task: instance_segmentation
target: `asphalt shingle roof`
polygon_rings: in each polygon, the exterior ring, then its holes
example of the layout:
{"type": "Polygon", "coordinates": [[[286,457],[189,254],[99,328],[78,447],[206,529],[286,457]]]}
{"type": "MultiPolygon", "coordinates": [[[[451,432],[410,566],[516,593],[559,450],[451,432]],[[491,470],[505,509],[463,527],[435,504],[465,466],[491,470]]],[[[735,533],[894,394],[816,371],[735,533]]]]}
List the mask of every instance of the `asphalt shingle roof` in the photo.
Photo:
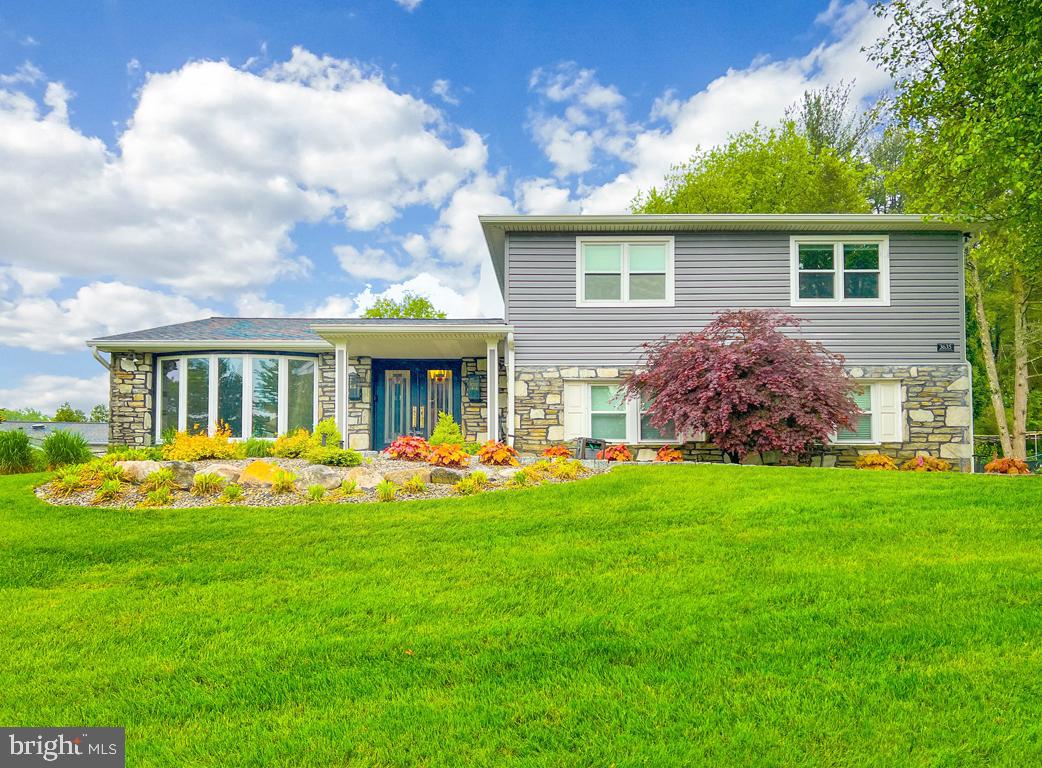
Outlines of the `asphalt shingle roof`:
{"type": "Polygon", "coordinates": [[[91,341],[112,342],[145,340],[166,341],[222,341],[257,340],[321,341],[320,337],[311,329],[312,325],[330,325],[348,323],[362,323],[376,325],[429,325],[436,327],[481,323],[486,324],[505,323],[501,318],[460,319],[456,318],[441,319],[355,318],[246,318],[212,317],[207,319],[181,323],[97,338],[91,341]]]}

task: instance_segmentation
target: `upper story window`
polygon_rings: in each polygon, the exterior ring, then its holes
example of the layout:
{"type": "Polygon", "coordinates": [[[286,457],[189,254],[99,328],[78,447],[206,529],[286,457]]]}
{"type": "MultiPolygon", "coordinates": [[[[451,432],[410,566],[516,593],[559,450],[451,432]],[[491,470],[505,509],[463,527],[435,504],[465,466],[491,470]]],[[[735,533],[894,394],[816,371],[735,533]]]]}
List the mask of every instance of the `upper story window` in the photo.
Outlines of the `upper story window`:
{"type": "Polygon", "coordinates": [[[577,242],[577,306],[607,307],[618,306],[674,306],[674,241],[672,237],[578,237],[577,242]]]}
{"type": "Polygon", "coordinates": [[[795,236],[790,239],[791,257],[791,303],[795,306],[834,305],[888,306],[890,302],[888,236],[853,236],[846,237],[795,236]]]}

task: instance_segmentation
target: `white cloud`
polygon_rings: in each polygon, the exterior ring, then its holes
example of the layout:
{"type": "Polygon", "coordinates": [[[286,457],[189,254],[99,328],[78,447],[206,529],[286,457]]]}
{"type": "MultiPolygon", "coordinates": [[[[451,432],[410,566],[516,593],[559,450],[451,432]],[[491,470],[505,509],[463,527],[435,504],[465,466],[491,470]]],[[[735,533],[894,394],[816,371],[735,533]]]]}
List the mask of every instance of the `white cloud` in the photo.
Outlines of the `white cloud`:
{"type": "Polygon", "coordinates": [[[94,377],[80,378],[69,376],[37,374],[24,377],[18,385],[13,387],[0,388],[0,403],[4,408],[19,409],[29,408],[52,414],[62,403],[68,401],[74,407],[86,412],[96,404],[108,402],[108,373],[103,373],[94,377]]]}
{"type": "Polygon", "coordinates": [[[515,187],[515,196],[519,210],[527,214],[567,214],[579,212],[579,202],[573,199],[569,188],[560,186],[552,179],[542,178],[533,178],[519,182],[515,187]]]}
{"type": "Polygon", "coordinates": [[[396,3],[410,13],[420,6],[423,0],[395,0],[396,3]]]}
{"type": "Polygon", "coordinates": [[[73,297],[59,300],[42,296],[23,296],[16,300],[0,300],[0,345],[23,347],[35,351],[55,353],[84,350],[84,341],[93,337],[147,328],[206,317],[215,314],[212,310],[200,307],[187,298],[149,290],[119,282],[96,282],[81,287],[73,297]]]}
{"type": "Polygon", "coordinates": [[[14,73],[8,74],[0,74],[0,86],[21,85],[32,85],[42,80],[45,77],[43,71],[31,62],[27,60],[16,69],[14,73]]]}
{"type": "Polygon", "coordinates": [[[390,280],[399,279],[408,271],[408,267],[403,267],[386,251],[379,248],[367,247],[360,250],[352,245],[340,245],[332,248],[342,269],[351,276],[360,279],[372,279],[376,278],[390,280]]]}
{"type": "Polygon", "coordinates": [[[248,292],[239,295],[235,299],[236,314],[240,317],[273,317],[286,315],[286,307],[281,303],[267,298],[263,295],[255,292],[248,292]]]}
{"type": "Polygon", "coordinates": [[[447,104],[456,105],[460,105],[460,99],[453,94],[451,83],[448,79],[436,79],[432,85],[431,91],[447,104]]]}
{"type": "Polygon", "coordinates": [[[4,259],[16,265],[88,278],[115,274],[126,280],[146,278],[205,297],[258,287],[307,270],[289,236],[295,224],[332,219],[354,230],[369,230],[392,221],[407,206],[440,207],[458,187],[485,167],[488,152],[475,131],[452,128],[434,106],[388,87],[379,72],[351,61],[317,56],[298,47],[289,59],[257,74],[223,62],[197,61],[169,73],[147,75],[133,116],[119,139],[119,152],[75,129],[68,121],[69,92],[59,83],[49,83],[42,105],[24,93],[0,89],[0,235],[5,245],[4,259]]]}
{"type": "Polygon", "coordinates": [[[53,273],[37,271],[20,267],[0,267],[0,277],[9,278],[17,284],[23,296],[31,296],[44,295],[56,289],[61,284],[61,276],[53,273]]]}
{"type": "Polygon", "coordinates": [[[340,318],[351,317],[356,313],[354,300],[350,297],[337,295],[327,296],[321,303],[305,312],[304,316],[319,318],[340,318]]]}

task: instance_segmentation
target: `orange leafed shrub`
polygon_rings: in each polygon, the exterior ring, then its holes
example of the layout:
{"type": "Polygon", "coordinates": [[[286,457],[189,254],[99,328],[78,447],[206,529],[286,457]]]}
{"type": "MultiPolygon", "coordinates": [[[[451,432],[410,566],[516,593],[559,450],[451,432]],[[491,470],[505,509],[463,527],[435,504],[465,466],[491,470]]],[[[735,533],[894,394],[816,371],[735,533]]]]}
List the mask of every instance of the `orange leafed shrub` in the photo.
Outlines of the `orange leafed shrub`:
{"type": "Polygon", "coordinates": [[[433,465],[454,468],[463,468],[469,464],[470,456],[465,452],[461,446],[445,443],[432,447],[428,457],[428,462],[433,465]]]}
{"type": "Polygon", "coordinates": [[[544,449],[541,455],[545,458],[555,459],[556,458],[572,458],[572,451],[567,445],[555,445],[544,449]]]}
{"type": "Polygon", "coordinates": [[[480,447],[477,454],[481,463],[492,466],[519,466],[518,455],[517,451],[503,442],[499,442],[491,439],[480,447]]]}
{"type": "Polygon", "coordinates": [[[384,451],[390,458],[413,461],[426,461],[431,451],[431,447],[423,437],[403,435],[394,440],[384,451]]]}
{"type": "Polygon", "coordinates": [[[606,460],[610,462],[615,461],[621,461],[628,462],[633,460],[632,455],[626,445],[622,444],[608,446],[597,454],[598,459],[606,460]]]}
{"type": "Polygon", "coordinates": [[[172,442],[163,445],[163,458],[172,461],[197,461],[207,459],[233,459],[239,457],[239,445],[230,442],[231,430],[227,424],[219,423],[212,437],[205,433],[193,434],[186,432],[177,432],[172,442]]]}
{"type": "Polygon", "coordinates": [[[903,471],[930,472],[946,472],[951,470],[951,464],[947,461],[929,456],[918,456],[904,462],[900,468],[903,471]]]}
{"type": "Polygon", "coordinates": [[[897,465],[891,457],[877,453],[860,456],[855,463],[855,467],[859,469],[882,471],[890,471],[898,469],[897,465]]]}
{"type": "Polygon", "coordinates": [[[664,462],[668,463],[675,462],[682,462],[683,460],[682,453],[677,449],[670,446],[663,446],[657,451],[655,459],[656,462],[664,462]]]}
{"type": "Polygon", "coordinates": [[[1030,474],[1030,470],[1025,461],[1015,458],[997,458],[985,465],[985,472],[991,474],[1022,475],[1030,474]]]}

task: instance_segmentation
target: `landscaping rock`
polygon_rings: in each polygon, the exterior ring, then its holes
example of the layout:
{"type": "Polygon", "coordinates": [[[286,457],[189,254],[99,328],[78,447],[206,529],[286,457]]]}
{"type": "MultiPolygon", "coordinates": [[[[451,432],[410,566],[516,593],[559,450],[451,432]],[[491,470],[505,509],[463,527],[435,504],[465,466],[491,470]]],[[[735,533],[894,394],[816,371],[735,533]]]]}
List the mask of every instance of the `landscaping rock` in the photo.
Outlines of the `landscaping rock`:
{"type": "Polygon", "coordinates": [[[195,465],[189,462],[175,461],[162,462],[162,468],[168,469],[173,472],[175,486],[180,489],[189,489],[193,485],[196,472],[195,465]]]}
{"type": "Polygon", "coordinates": [[[347,480],[354,481],[360,489],[366,490],[375,488],[383,479],[383,476],[367,467],[356,467],[347,472],[343,479],[347,480]]]}
{"type": "Polygon", "coordinates": [[[415,469],[405,469],[388,471],[383,474],[384,479],[397,484],[402,485],[406,482],[417,476],[425,483],[431,483],[431,470],[426,467],[419,467],[415,469]]]}
{"type": "Polygon", "coordinates": [[[656,452],[654,449],[646,448],[642,448],[637,451],[636,457],[636,461],[641,462],[651,462],[655,460],[656,456],[656,452]]]}
{"type": "Polygon", "coordinates": [[[135,484],[140,484],[149,474],[162,468],[161,462],[144,460],[146,461],[119,461],[114,464],[122,468],[125,476],[128,481],[135,484]]]}
{"type": "Polygon", "coordinates": [[[314,485],[319,485],[328,490],[339,488],[343,481],[344,475],[341,471],[328,466],[320,465],[311,465],[297,473],[297,483],[299,488],[306,489],[314,485]]]}
{"type": "Polygon", "coordinates": [[[211,474],[215,474],[222,478],[227,483],[238,483],[242,470],[238,467],[232,464],[214,464],[206,467],[196,474],[206,473],[211,474]]]}
{"type": "Polygon", "coordinates": [[[271,486],[274,480],[274,474],[278,467],[272,463],[267,461],[257,460],[245,467],[239,477],[239,484],[246,486],[271,486]]]}
{"type": "Polygon", "coordinates": [[[498,469],[495,475],[498,479],[504,480],[508,480],[514,477],[520,469],[520,467],[507,467],[498,469]]]}
{"type": "Polygon", "coordinates": [[[436,467],[431,468],[430,475],[430,482],[434,484],[454,484],[465,478],[465,473],[459,470],[443,467],[436,467]]]}

